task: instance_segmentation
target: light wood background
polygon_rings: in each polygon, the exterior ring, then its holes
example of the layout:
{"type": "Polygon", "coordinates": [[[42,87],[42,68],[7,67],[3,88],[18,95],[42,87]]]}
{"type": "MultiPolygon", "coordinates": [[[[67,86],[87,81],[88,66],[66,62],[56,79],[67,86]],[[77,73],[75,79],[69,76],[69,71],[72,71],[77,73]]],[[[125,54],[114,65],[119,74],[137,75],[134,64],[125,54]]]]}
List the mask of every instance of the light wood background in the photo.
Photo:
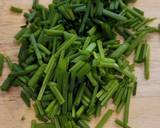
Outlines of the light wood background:
{"type": "MultiPolygon", "coordinates": [[[[153,34],[148,37],[148,40],[151,46],[151,77],[149,81],[144,80],[143,73],[143,65],[137,65],[136,72],[138,79],[138,92],[136,97],[132,98],[132,101],[130,111],[130,125],[134,128],[160,128],[160,35],[156,34],[153,34]]],[[[23,25],[24,21],[23,16],[15,14],[9,11],[9,7],[12,5],[20,6],[27,11],[31,6],[33,0],[0,0],[0,52],[6,55],[11,57],[14,62],[18,61],[17,60],[17,55],[19,48],[15,43],[13,38],[16,32],[20,29],[20,25],[23,25]]],[[[0,128],[30,128],[30,121],[35,118],[34,113],[32,108],[30,109],[25,106],[20,97],[20,89],[15,88],[11,88],[8,93],[0,92],[0,128]],[[25,121],[21,121],[21,117],[25,117],[25,121]]],[[[160,22],[160,0],[138,0],[138,2],[134,5],[144,10],[146,16],[151,17],[157,17],[157,20],[154,21],[152,25],[155,26],[160,22]]],[[[113,116],[106,125],[105,128],[116,128],[115,124],[113,123],[114,119],[122,116],[113,114],[113,116]]],[[[2,77],[0,77],[0,84],[6,78],[9,71],[6,64],[2,77]]],[[[100,118],[96,118],[91,121],[91,128],[94,128],[96,124],[100,118]]],[[[47,5],[51,0],[40,0],[42,3],[47,5]]],[[[105,109],[102,113],[104,113],[105,109]]]]}

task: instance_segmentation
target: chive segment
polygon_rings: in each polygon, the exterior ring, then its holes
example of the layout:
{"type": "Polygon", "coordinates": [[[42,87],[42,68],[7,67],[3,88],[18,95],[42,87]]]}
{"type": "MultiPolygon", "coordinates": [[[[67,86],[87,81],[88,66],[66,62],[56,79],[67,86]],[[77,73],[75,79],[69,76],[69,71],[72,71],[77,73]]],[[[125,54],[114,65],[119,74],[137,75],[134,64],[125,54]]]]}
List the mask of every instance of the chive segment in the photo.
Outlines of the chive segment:
{"type": "Polygon", "coordinates": [[[113,112],[113,110],[109,109],[104,115],[97,125],[96,124],[96,128],[101,128],[105,125],[106,121],[110,118],[113,112]]]}

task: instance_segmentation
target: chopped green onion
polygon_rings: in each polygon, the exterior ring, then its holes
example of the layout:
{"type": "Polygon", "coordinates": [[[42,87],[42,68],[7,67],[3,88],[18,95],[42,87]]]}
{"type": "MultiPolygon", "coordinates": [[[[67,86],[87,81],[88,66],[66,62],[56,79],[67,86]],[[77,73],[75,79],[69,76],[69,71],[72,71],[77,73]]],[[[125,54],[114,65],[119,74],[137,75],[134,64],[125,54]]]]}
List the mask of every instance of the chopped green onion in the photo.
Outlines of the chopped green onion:
{"type": "Polygon", "coordinates": [[[18,13],[22,13],[24,11],[20,8],[15,6],[11,6],[10,9],[12,12],[18,13]]]}
{"type": "Polygon", "coordinates": [[[96,126],[96,128],[100,128],[104,127],[104,126],[107,121],[111,116],[113,112],[113,110],[109,109],[104,115],[96,126]]]}
{"type": "Polygon", "coordinates": [[[49,85],[52,92],[56,98],[59,103],[59,104],[63,104],[65,101],[63,97],[57,88],[57,84],[52,82],[50,82],[49,85]]]}

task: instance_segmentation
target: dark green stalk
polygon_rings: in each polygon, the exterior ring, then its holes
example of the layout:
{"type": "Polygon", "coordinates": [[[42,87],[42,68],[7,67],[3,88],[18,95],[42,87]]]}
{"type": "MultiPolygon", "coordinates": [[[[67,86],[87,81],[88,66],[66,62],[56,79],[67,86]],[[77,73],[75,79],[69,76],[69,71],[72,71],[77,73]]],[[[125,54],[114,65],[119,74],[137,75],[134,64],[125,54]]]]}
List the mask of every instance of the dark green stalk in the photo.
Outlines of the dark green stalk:
{"type": "Polygon", "coordinates": [[[46,64],[42,64],[39,68],[34,74],[30,80],[29,80],[28,84],[30,88],[34,90],[36,87],[38,83],[38,81],[41,77],[43,74],[46,67],[46,64]]]}
{"type": "Polygon", "coordinates": [[[33,34],[30,36],[30,40],[33,46],[38,60],[39,64],[40,64],[44,63],[42,61],[42,57],[38,48],[37,43],[33,34]]]}
{"type": "Polygon", "coordinates": [[[4,57],[0,52],[0,77],[2,75],[4,62],[4,57]]]}
{"type": "Polygon", "coordinates": [[[10,74],[9,74],[6,80],[2,83],[1,88],[2,91],[8,91],[8,90],[12,85],[13,80],[14,82],[15,76],[14,75],[10,74]]]}

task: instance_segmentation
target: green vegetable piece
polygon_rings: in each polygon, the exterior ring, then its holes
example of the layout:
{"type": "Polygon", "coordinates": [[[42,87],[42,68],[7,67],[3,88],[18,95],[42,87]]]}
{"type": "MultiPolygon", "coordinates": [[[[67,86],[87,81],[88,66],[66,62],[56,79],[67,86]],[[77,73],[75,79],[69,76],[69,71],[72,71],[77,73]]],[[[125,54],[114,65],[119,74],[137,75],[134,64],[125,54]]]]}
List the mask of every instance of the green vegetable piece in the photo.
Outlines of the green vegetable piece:
{"type": "Polygon", "coordinates": [[[12,12],[18,13],[22,13],[24,11],[20,8],[15,6],[11,6],[10,9],[12,12]]]}
{"type": "Polygon", "coordinates": [[[81,12],[85,12],[87,8],[86,7],[85,5],[77,7],[74,9],[74,12],[78,13],[81,12]]]}
{"type": "Polygon", "coordinates": [[[16,76],[25,75],[34,71],[38,68],[38,65],[36,64],[32,64],[34,65],[27,65],[27,66],[24,70],[16,72],[12,72],[11,74],[16,76]]]}
{"type": "Polygon", "coordinates": [[[89,44],[91,40],[91,38],[89,37],[87,37],[84,43],[82,50],[86,49],[89,44]]]}
{"type": "Polygon", "coordinates": [[[97,43],[98,48],[101,58],[104,58],[105,57],[104,53],[103,44],[102,46],[102,41],[98,40],[97,43]]]}
{"type": "Polygon", "coordinates": [[[109,109],[104,115],[96,126],[95,128],[103,128],[105,124],[111,116],[113,112],[113,110],[109,109]]]}
{"type": "Polygon", "coordinates": [[[21,97],[25,104],[29,107],[30,107],[30,100],[25,91],[21,91],[21,97]]]}
{"type": "Polygon", "coordinates": [[[111,98],[117,89],[119,85],[118,83],[113,86],[111,88],[108,92],[107,96],[102,100],[101,105],[102,106],[103,106],[108,102],[109,98],[111,98]]]}
{"type": "Polygon", "coordinates": [[[132,128],[129,126],[124,124],[121,120],[117,119],[116,118],[115,123],[123,128],[132,128]]]}
{"type": "Polygon", "coordinates": [[[72,37],[64,42],[63,43],[59,48],[55,54],[56,57],[59,56],[59,55],[62,51],[67,49],[68,48],[76,41],[77,37],[78,36],[74,35],[72,37]]]}
{"type": "Polygon", "coordinates": [[[61,128],[60,125],[60,121],[59,123],[58,117],[55,116],[54,119],[55,128],[61,128]]]}
{"type": "Polygon", "coordinates": [[[63,97],[57,88],[57,84],[53,82],[50,82],[49,85],[52,92],[56,98],[60,105],[64,103],[65,101],[63,97]]]}
{"type": "Polygon", "coordinates": [[[91,68],[90,64],[86,63],[77,73],[77,77],[80,79],[84,77],[84,76],[88,74],[88,73],[91,69],[91,68]]]}
{"type": "Polygon", "coordinates": [[[73,65],[71,69],[68,70],[71,72],[75,72],[81,68],[83,65],[84,67],[85,62],[80,60],[79,62],[78,62],[74,65],[73,65]]]}
{"type": "Polygon", "coordinates": [[[74,104],[77,106],[79,105],[83,95],[85,87],[85,84],[81,84],[83,85],[80,85],[79,89],[75,98],[74,104]]]}
{"type": "Polygon", "coordinates": [[[124,113],[124,117],[123,121],[126,126],[128,123],[129,113],[129,109],[130,101],[133,89],[134,83],[130,83],[130,85],[128,86],[130,86],[128,90],[127,96],[126,100],[124,113]]]}
{"type": "Polygon", "coordinates": [[[54,55],[52,55],[46,68],[44,72],[46,73],[46,75],[43,82],[39,93],[37,99],[40,100],[41,100],[42,97],[46,88],[46,87],[48,84],[51,78],[51,76],[53,72],[56,65],[56,61],[55,63],[56,59],[54,55]]]}
{"type": "Polygon", "coordinates": [[[4,62],[4,57],[0,52],[0,77],[2,75],[4,62]]]}
{"type": "Polygon", "coordinates": [[[46,55],[50,55],[51,53],[46,47],[41,44],[38,44],[38,48],[43,51],[46,55]]]}
{"type": "Polygon", "coordinates": [[[102,14],[103,12],[103,15],[110,17],[116,20],[125,22],[127,19],[126,17],[122,16],[119,15],[108,10],[104,9],[103,8],[102,14]]]}
{"type": "Polygon", "coordinates": [[[31,124],[31,128],[37,128],[36,125],[36,121],[34,120],[32,120],[31,124]]]}
{"type": "Polygon", "coordinates": [[[33,34],[30,36],[30,40],[34,48],[38,61],[40,65],[44,62],[42,62],[42,57],[38,48],[37,43],[33,34]]]}
{"type": "Polygon", "coordinates": [[[118,58],[128,49],[129,45],[128,43],[124,43],[120,45],[111,55],[111,57],[116,58],[118,58]]]}
{"type": "Polygon", "coordinates": [[[148,80],[150,76],[150,47],[147,43],[146,47],[145,60],[144,64],[145,70],[145,76],[146,80],[148,80]]]}
{"type": "Polygon", "coordinates": [[[82,105],[77,111],[76,113],[76,117],[79,118],[82,113],[84,112],[85,108],[86,107],[82,105]]]}
{"type": "Polygon", "coordinates": [[[12,85],[13,80],[14,82],[15,76],[14,75],[10,74],[9,74],[6,80],[2,83],[1,88],[2,91],[8,91],[8,90],[12,85]]]}
{"type": "Polygon", "coordinates": [[[101,113],[101,109],[102,109],[101,105],[98,105],[96,109],[96,117],[99,117],[101,113]]]}
{"type": "Polygon", "coordinates": [[[88,19],[91,6],[91,0],[88,0],[87,8],[82,21],[79,31],[79,33],[82,33],[84,31],[86,23],[87,23],[87,19],[88,19]]]}
{"type": "Polygon", "coordinates": [[[30,80],[29,79],[28,85],[31,89],[35,90],[36,87],[39,79],[40,79],[43,74],[46,67],[46,64],[42,64],[39,68],[34,74],[30,80]]]}
{"type": "Polygon", "coordinates": [[[96,101],[96,95],[98,91],[99,87],[100,86],[96,85],[93,92],[92,99],[91,98],[90,106],[94,106],[96,101]]]}
{"type": "Polygon", "coordinates": [[[98,86],[98,84],[96,80],[93,76],[91,72],[90,71],[87,75],[87,76],[89,80],[93,86],[98,86]]]}
{"type": "Polygon", "coordinates": [[[42,116],[42,118],[45,114],[44,110],[43,109],[40,101],[36,100],[35,103],[36,107],[37,106],[40,116],[42,116]]]}

